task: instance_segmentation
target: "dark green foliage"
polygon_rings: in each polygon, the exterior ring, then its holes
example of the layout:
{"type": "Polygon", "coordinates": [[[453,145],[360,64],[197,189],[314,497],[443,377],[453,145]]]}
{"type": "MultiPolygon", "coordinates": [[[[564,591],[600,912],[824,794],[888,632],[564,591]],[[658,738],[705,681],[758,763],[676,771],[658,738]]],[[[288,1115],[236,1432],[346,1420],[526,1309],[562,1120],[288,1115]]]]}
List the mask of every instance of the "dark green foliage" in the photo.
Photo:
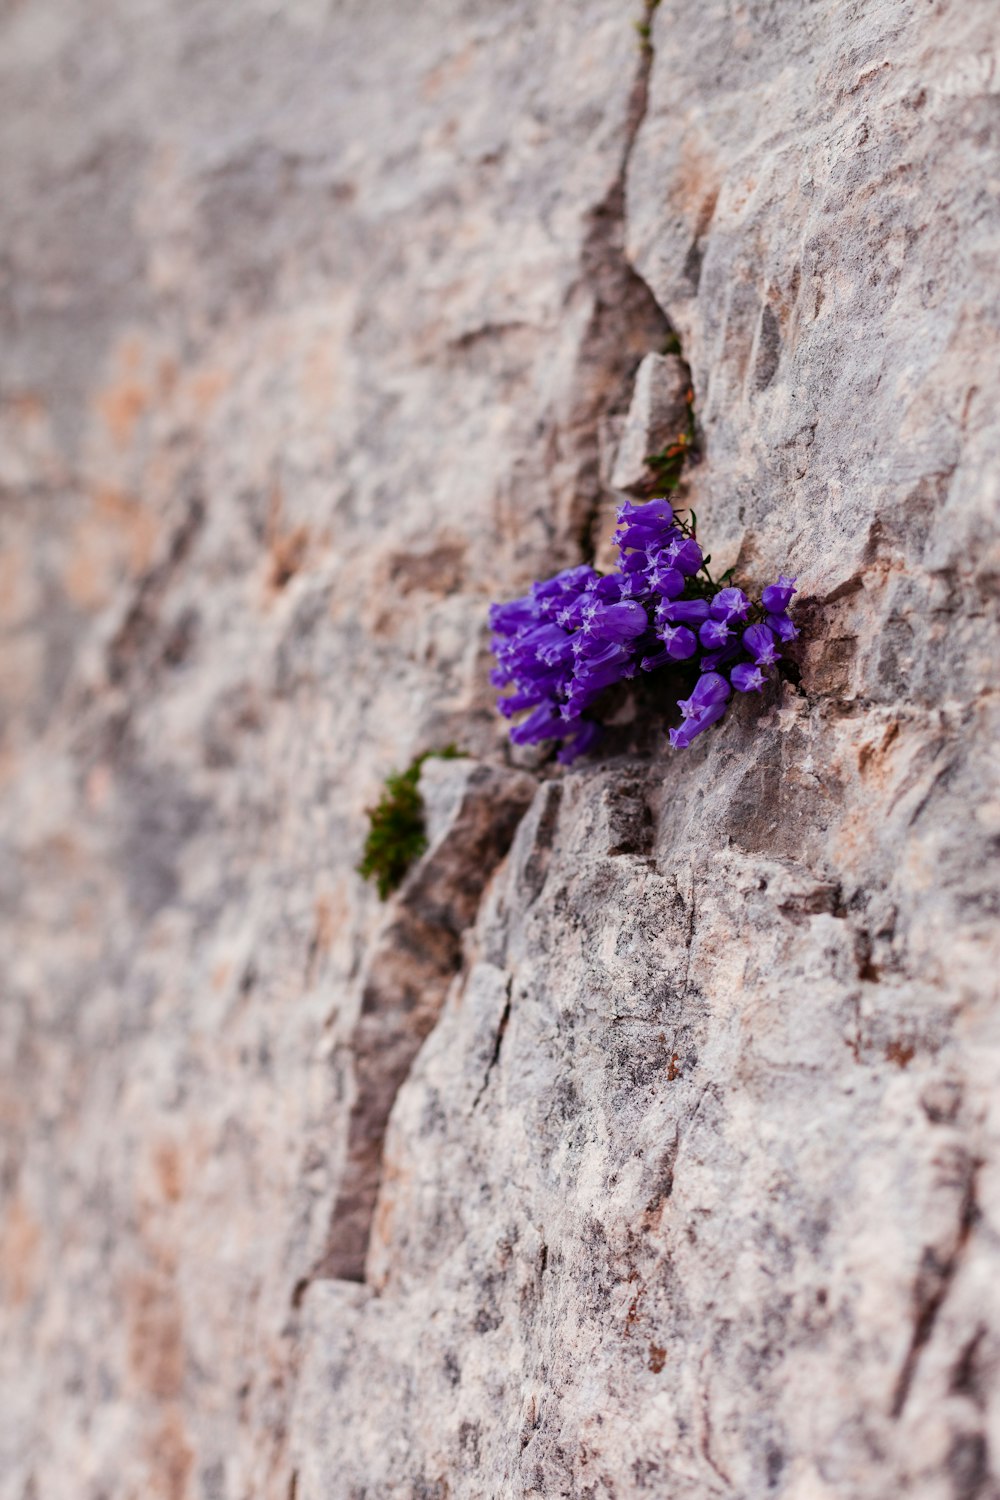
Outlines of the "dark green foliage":
{"type": "Polygon", "coordinates": [[[441,750],[425,752],[415,758],[405,772],[391,774],[386,778],[384,790],[376,806],[368,809],[369,829],[358,871],[365,879],[375,880],[380,898],[384,900],[400,885],[410,867],[427,848],[424,820],[424,805],[418,789],[419,774],[424,763],[431,756],[447,759],[458,758],[462,753],[452,744],[441,750]]]}

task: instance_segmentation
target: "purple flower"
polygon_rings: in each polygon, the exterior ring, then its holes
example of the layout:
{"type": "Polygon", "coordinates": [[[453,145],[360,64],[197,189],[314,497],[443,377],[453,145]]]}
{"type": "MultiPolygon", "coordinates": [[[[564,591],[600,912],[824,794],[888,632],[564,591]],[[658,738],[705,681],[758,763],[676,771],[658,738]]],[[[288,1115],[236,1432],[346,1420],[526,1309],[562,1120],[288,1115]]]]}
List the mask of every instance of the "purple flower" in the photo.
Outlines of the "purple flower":
{"type": "Polygon", "coordinates": [[[743,642],[744,648],[757,666],[770,666],[779,659],[779,653],[776,647],[774,634],[767,625],[759,624],[748,627],[743,633],[743,642]]]}
{"type": "Polygon", "coordinates": [[[795,639],[800,633],[787,614],[767,614],[766,623],[783,642],[795,639]]]}
{"type": "Polygon", "coordinates": [[[594,569],[585,564],[571,569],[564,570],[550,579],[533,583],[531,591],[531,597],[537,615],[551,616],[575,600],[593,585],[598,576],[594,569]]]}
{"type": "Polygon", "coordinates": [[[675,748],[687,748],[695,738],[712,724],[718,721],[725,714],[726,704],[724,701],[710,705],[696,715],[686,718],[680,726],[670,729],[669,734],[671,745],[675,748]]]}
{"type": "Polygon", "coordinates": [[[672,505],[664,498],[656,498],[644,503],[624,502],[617,512],[618,522],[648,524],[653,522],[668,526],[672,524],[674,515],[672,505]]]}
{"type": "Polygon", "coordinates": [[[663,535],[662,528],[633,523],[615,533],[618,547],[635,548],[644,550],[657,545],[662,541],[663,535]]]}
{"type": "Polygon", "coordinates": [[[795,590],[796,579],[780,575],[777,583],[766,587],[762,592],[761,601],[765,610],[769,613],[780,614],[787,609],[795,590]]]}
{"type": "MultiPolygon", "coordinates": [[[[557,760],[563,764],[569,764],[578,756],[590,750],[600,738],[602,732],[599,724],[590,720],[577,720],[573,726],[575,733],[557,753],[557,760]]],[[[563,733],[568,731],[564,726],[563,733]]]]}
{"type": "Polygon", "coordinates": [[[760,692],[766,682],[764,669],[780,658],[781,644],[799,633],[786,613],[796,581],[783,575],[764,591],[762,605],[767,624],[746,625],[752,607],[758,620],[761,610],[735,585],[716,590],[712,598],[682,596],[688,591],[700,593],[704,585],[688,582],[703,566],[701,547],[676,524],[667,499],[621,505],[616,536],[620,560],[618,570],[604,578],[588,565],[565,569],[552,578],[534,583],[526,596],[491,607],[492,647],[496,660],[489,679],[501,693],[497,704],[504,717],[521,719],[510,730],[515,744],[559,741],[559,760],[566,765],[597,743],[601,726],[585,715],[606,688],[643,672],[687,660],[701,673],[689,697],[679,703],[685,721],[670,732],[671,743],[682,748],[723,716],[732,692],[760,692]]]}
{"type": "Polygon", "coordinates": [[[670,550],[672,554],[671,561],[685,575],[693,576],[701,568],[703,561],[703,554],[700,546],[694,538],[680,539],[670,550]]]}
{"type": "Polygon", "coordinates": [[[738,691],[744,693],[754,691],[759,691],[764,687],[766,679],[759,667],[744,663],[739,663],[731,669],[730,676],[733,687],[738,691]]]}
{"type": "Polygon", "coordinates": [[[511,728],[511,739],[516,744],[526,744],[537,743],[546,739],[561,738],[565,731],[561,717],[551,705],[543,704],[534,710],[525,721],[511,728]]]}
{"type": "Polygon", "coordinates": [[[698,717],[709,709],[718,706],[724,707],[731,694],[731,686],[721,674],[709,672],[702,675],[689,697],[677,703],[686,719],[698,717]]]}
{"type": "Polygon", "coordinates": [[[658,595],[664,601],[676,600],[685,588],[685,579],[680,570],[658,558],[648,569],[647,580],[650,590],[658,595]]]}
{"type": "Polygon", "coordinates": [[[698,642],[694,632],[685,626],[667,624],[659,628],[658,634],[670,659],[678,661],[688,659],[694,655],[697,649],[698,642]]]}
{"type": "Polygon", "coordinates": [[[709,618],[699,628],[699,639],[703,647],[708,651],[717,650],[725,646],[733,634],[725,620],[709,618]]]}
{"type": "Polygon", "coordinates": [[[523,638],[523,645],[531,648],[540,662],[552,666],[569,660],[573,653],[572,638],[556,624],[544,624],[533,630],[523,638]]]}
{"type": "Polygon", "coordinates": [[[745,621],[750,608],[750,601],[741,589],[734,587],[727,587],[719,591],[711,602],[710,611],[712,618],[725,621],[745,621]]]}
{"type": "Polygon", "coordinates": [[[642,657],[639,664],[642,671],[649,672],[671,663],[673,659],[669,651],[664,649],[642,657]]]}
{"type": "Polygon", "coordinates": [[[631,590],[631,580],[618,571],[601,577],[586,597],[605,603],[614,603],[629,595],[623,590],[631,590]]]}
{"type": "Polygon", "coordinates": [[[636,600],[624,600],[618,604],[596,605],[583,627],[586,632],[600,639],[615,641],[630,640],[644,633],[649,626],[645,609],[636,600]]]}
{"type": "Polygon", "coordinates": [[[732,642],[720,651],[703,654],[698,662],[699,668],[702,672],[717,672],[723,667],[733,662],[738,658],[740,651],[738,643],[732,642]]]}
{"type": "Polygon", "coordinates": [[[509,635],[536,622],[537,614],[533,599],[528,595],[505,604],[492,604],[489,613],[489,623],[494,631],[505,635],[509,635]]]}
{"type": "Polygon", "coordinates": [[[657,607],[656,616],[657,623],[666,622],[701,625],[709,616],[709,602],[704,599],[692,599],[690,600],[666,600],[657,607]]]}
{"type": "Polygon", "coordinates": [[[621,643],[596,639],[581,632],[574,637],[574,652],[580,666],[592,667],[612,662],[625,662],[629,655],[628,647],[621,643]]]}

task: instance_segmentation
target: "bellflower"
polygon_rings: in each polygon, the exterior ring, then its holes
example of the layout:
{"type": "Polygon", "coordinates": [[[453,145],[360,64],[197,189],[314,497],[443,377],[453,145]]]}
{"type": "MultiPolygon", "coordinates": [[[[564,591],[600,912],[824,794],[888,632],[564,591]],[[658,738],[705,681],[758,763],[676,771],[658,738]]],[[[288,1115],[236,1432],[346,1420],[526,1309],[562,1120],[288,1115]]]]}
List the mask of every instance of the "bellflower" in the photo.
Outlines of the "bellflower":
{"type": "Polygon", "coordinates": [[[713,619],[729,622],[734,621],[745,621],[751,606],[750,601],[740,588],[728,587],[720,590],[711,602],[710,613],[713,619]]]}
{"type": "Polygon", "coordinates": [[[766,670],[780,660],[782,646],[799,634],[788,613],[796,579],[782,575],[764,589],[758,602],[727,580],[713,581],[691,522],[678,517],[668,499],[658,498],[643,502],[626,501],[617,512],[618,569],[603,576],[587,564],[569,568],[532,586],[528,593],[509,602],[491,605],[489,615],[495,664],[489,680],[501,693],[497,704],[503,716],[516,721],[509,732],[516,745],[562,741],[557,757],[564,765],[594,748],[602,732],[597,717],[602,693],[642,672],[668,671],[667,681],[694,682],[689,695],[677,699],[683,722],[669,731],[670,744],[682,749],[723,716],[733,695],[763,691],[766,670]]]}
{"type": "Polygon", "coordinates": [[[767,625],[759,624],[751,626],[743,632],[743,644],[757,667],[772,665],[779,657],[774,634],[767,625]]]}
{"type": "Polygon", "coordinates": [[[795,590],[796,579],[780,575],[776,584],[765,587],[761,596],[761,602],[765,611],[776,614],[784,613],[787,609],[795,590]]]}
{"type": "Polygon", "coordinates": [[[766,624],[778,637],[783,642],[797,638],[800,633],[787,614],[767,614],[766,619],[766,624]]]}
{"type": "Polygon", "coordinates": [[[584,621],[583,631],[600,639],[620,642],[633,639],[647,630],[648,622],[646,613],[642,605],[634,600],[624,600],[618,604],[596,605],[584,621]]]}
{"type": "Polygon", "coordinates": [[[730,678],[733,687],[740,692],[760,691],[764,686],[766,680],[760,668],[748,663],[738,663],[731,669],[730,678]]]}
{"type": "Polygon", "coordinates": [[[686,660],[694,655],[698,646],[698,639],[693,631],[682,625],[665,624],[659,628],[658,633],[669,658],[676,661],[686,660]]]}
{"type": "Polygon", "coordinates": [[[699,628],[698,637],[701,644],[706,651],[718,650],[726,645],[732,635],[732,631],[726,621],[709,617],[699,628]]]}

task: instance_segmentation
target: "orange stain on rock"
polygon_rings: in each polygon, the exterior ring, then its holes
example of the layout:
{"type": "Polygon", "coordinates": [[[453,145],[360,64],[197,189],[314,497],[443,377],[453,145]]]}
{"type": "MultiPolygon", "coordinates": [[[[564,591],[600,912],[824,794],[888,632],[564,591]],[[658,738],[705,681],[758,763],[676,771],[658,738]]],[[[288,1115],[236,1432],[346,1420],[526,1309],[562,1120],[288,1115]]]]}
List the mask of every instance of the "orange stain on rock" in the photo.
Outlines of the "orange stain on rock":
{"type": "Polygon", "coordinates": [[[41,1229],[20,1198],[16,1198],[6,1213],[0,1237],[0,1286],[4,1300],[10,1307],[19,1307],[30,1297],[37,1280],[39,1265],[39,1249],[41,1242],[41,1229]]]}
{"type": "Polygon", "coordinates": [[[886,785],[891,779],[891,772],[887,763],[893,745],[899,736],[900,726],[899,721],[891,721],[884,729],[879,740],[867,740],[862,743],[858,751],[858,768],[861,775],[867,779],[873,780],[880,786],[886,785]]]}
{"type": "Polygon", "coordinates": [[[124,545],[130,574],[136,576],[146,571],[150,564],[157,531],[155,519],[148,509],[133,497],[113,488],[103,487],[95,492],[94,501],[98,517],[119,535],[124,545]]]}
{"type": "Polygon", "coordinates": [[[153,1157],[153,1164],[157,1185],[162,1196],[167,1202],[174,1203],[180,1200],[183,1189],[183,1174],[180,1150],[175,1142],[167,1140],[160,1143],[155,1149],[153,1157]]]}
{"type": "Polygon", "coordinates": [[[304,561],[310,538],[309,529],[303,525],[292,528],[283,526],[283,496],[280,485],[275,482],[270,496],[267,531],[270,565],[267,582],[270,593],[274,594],[282,591],[300,569],[304,561]]]}
{"type": "Polygon", "coordinates": [[[158,529],[154,514],[134,497],[116,488],[104,486],[92,492],[88,509],[75,528],[69,560],[64,573],[64,585],[70,600],[82,609],[93,610],[107,603],[114,588],[124,575],[138,577],[150,567],[158,529]]]}
{"type": "Polygon", "coordinates": [[[194,1461],[194,1454],[186,1435],[181,1414],[174,1406],[166,1412],[158,1425],[149,1435],[145,1443],[152,1487],[150,1493],[162,1500],[185,1500],[189,1493],[189,1480],[194,1461]]]}
{"type": "Polygon", "coordinates": [[[105,389],[97,398],[97,406],[117,447],[123,449],[129,446],[137,423],[148,407],[150,399],[149,388],[134,379],[124,379],[105,389]]]}
{"type": "Polygon", "coordinates": [[[184,1355],[180,1306],[176,1290],[171,1281],[159,1276],[144,1274],[133,1277],[126,1289],[126,1322],[128,1365],[131,1376],[142,1391],[155,1398],[170,1399],[178,1396],[182,1387],[184,1355]]]}
{"type": "Polygon", "coordinates": [[[35,392],[20,392],[12,395],[4,403],[12,413],[16,422],[28,426],[35,425],[45,417],[47,409],[43,398],[35,392]]]}

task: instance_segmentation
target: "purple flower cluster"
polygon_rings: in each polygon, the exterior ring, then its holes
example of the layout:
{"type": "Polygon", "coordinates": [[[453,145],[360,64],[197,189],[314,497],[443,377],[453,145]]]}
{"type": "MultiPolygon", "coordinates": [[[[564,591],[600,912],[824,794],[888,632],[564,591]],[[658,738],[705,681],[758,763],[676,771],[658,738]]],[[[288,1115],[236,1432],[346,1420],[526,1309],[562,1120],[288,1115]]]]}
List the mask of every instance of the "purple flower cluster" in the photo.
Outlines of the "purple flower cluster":
{"type": "Polygon", "coordinates": [[[619,570],[604,576],[585,564],[533,585],[524,597],[491,607],[492,647],[498,663],[490,678],[498,689],[512,689],[498,700],[499,709],[508,719],[523,715],[511,729],[511,740],[520,745],[562,739],[558,759],[566,764],[595,745],[601,725],[588,713],[608,686],[667,665],[682,665],[699,674],[689,697],[678,700],[684,721],[669,733],[672,745],[683,748],[724,714],[732,692],[761,691],[765,670],[779,659],[782,645],[798,633],[787,612],[796,582],[783,576],[764,590],[757,604],[739,588],[713,581],[692,525],[678,519],[666,498],[639,504],[627,502],[618,511],[619,570]]]}

